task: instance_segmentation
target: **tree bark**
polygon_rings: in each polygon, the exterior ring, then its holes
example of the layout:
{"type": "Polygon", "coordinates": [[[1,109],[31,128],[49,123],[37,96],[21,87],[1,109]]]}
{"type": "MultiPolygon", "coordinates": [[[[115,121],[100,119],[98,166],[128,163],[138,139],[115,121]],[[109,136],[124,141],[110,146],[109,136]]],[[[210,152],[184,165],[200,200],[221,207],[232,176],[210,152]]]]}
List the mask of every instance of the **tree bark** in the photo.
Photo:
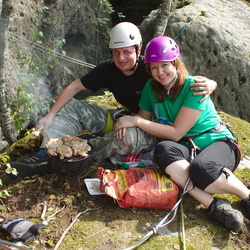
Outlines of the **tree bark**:
{"type": "Polygon", "coordinates": [[[172,8],[172,0],[163,0],[162,5],[161,3],[160,11],[159,15],[157,19],[157,25],[155,29],[154,37],[161,36],[163,36],[165,32],[167,26],[168,18],[170,12],[172,8]]]}
{"type": "Polygon", "coordinates": [[[5,92],[5,86],[4,69],[4,65],[5,57],[4,59],[5,45],[5,40],[6,28],[8,27],[9,21],[9,17],[12,10],[11,0],[3,0],[2,5],[1,19],[0,26],[0,121],[1,125],[2,133],[8,143],[11,144],[16,141],[16,140],[10,118],[9,117],[9,110],[7,107],[6,97],[5,92]]]}
{"type": "Polygon", "coordinates": [[[154,37],[161,36],[163,36],[165,32],[167,26],[169,14],[174,8],[175,3],[176,5],[176,0],[163,0],[161,5],[160,8],[160,12],[157,19],[154,35],[154,37]]]}

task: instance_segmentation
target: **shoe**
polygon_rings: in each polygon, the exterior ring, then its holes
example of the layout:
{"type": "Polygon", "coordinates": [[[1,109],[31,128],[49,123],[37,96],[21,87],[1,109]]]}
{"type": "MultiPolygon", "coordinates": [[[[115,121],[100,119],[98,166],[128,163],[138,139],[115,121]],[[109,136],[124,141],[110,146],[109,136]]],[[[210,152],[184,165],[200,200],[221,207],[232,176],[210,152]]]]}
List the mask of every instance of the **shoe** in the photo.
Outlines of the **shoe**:
{"type": "Polygon", "coordinates": [[[245,216],[249,221],[250,219],[250,198],[245,198],[247,199],[243,199],[242,202],[242,209],[245,216]]]}
{"type": "Polygon", "coordinates": [[[36,174],[41,174],[41,175],[53,173],[53,172],[49,166],[48,165],[48,156],[47,154],[45,155],[34,154],[29,157],[24,159],[20,161],[10,162],[11,167],[16,169],[18,173],[18,175],[17,176],[11,175],[14,177],[20,176],[23,177],[30,176],[36,174]]]}
{"type": "Polygon", "coordinates": [[[208,213],[211,218],[221,223],[227,228],[236,233],[237,233],[241,230],[243,222],[243,217],[241,213],[231,207],[231,203],[228,200],[219,198],[214,198],[214,200],[211,204],[208,209],[208,213]]]}

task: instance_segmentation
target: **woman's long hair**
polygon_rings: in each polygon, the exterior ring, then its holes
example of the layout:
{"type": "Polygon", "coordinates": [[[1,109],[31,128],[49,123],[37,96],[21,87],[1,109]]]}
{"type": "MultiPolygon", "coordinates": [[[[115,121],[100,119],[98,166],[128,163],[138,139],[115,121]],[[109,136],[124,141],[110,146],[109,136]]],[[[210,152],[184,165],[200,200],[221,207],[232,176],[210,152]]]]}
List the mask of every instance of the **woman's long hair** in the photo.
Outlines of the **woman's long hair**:
{"type": "MultiPolygon", "coordinates": [[[[177,78],[175,82],[173,87],[171,89],[172,100],[175,100],[177,97],[182,87],[186,80],[186,78],[189,74],[187,68],[179,56],[178,58],[171,62],[176,68],[177,72],[177,78]]],[[[152,88],[155,93],[157,97],[159,102],[163,102],[164,98],[167,94],[167,90],[165,89],[163,85],[154,79],[152,80],[151,84],[152,88]]],[[[146,66],[147,71],[149,75],[153,78],[152,75],[150,67],[150,63],[147,63],[146,66]]]]}

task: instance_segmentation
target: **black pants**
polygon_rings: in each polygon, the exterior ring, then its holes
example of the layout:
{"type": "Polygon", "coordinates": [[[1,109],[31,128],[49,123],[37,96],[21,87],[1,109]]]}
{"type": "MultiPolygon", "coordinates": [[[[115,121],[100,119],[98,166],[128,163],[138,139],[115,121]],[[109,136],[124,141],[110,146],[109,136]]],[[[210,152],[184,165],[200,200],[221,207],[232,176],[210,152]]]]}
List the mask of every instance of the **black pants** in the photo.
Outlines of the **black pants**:
{"type": "MultiPolygon", "coordinates": [[[[212,183],[223,173],[223,169],[226,168],[232,171],[236,169],[238,160],[237,157],[236,150],[238,150],[230,141],[227,140],[223,141],[219,141],[215,142],[200,152],[195,158],[192,162],[190,168],[190,177],[194,185],[199,188],[203,190],[212,183]]],[[[165,172],[167,166],[176,161],[182,160],[186,160],[190,162],[190,150],[186,147],[178,143],[171,141],[162,141],[156,145],[155,150],[154,157],[155,161],[160,168],[165,172]]]]}

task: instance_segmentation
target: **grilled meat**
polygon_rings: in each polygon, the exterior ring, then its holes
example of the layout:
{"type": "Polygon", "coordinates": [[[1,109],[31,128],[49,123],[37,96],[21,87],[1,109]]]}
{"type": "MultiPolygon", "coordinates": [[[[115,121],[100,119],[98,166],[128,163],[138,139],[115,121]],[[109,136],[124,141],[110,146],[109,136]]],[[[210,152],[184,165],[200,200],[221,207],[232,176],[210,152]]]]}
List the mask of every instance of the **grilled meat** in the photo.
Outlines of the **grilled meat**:
{"type": "Polygon", "coordinates": [[[78,155],[84,158],[88,156],[88,154],[91,149],[92,148],[88,145],[87,140],[81,139],[82,138],[67,135],[66,136],[58,138],[51,139],[46,143],[47,153],[51,156],[57,156],[62,160],[65,158],[69,158],[73,156],[77,156],[78,155]]]}

